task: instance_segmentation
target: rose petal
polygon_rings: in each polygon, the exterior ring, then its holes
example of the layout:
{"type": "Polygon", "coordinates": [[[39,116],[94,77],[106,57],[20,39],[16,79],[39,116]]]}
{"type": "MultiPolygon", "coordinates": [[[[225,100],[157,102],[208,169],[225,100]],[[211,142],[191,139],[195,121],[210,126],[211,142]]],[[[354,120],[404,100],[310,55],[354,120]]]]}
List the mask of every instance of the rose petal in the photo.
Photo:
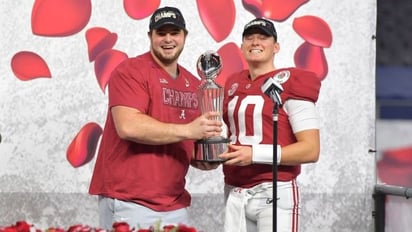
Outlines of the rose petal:
{"type": "Polygon", "coordinates": [[[111,73],[115,67],[128,57],[126,54],[120,51],[111,49],[110,50],[106,50],[100,53],[96,58],[94,68],[96,77],[100,87],[103,92],[105,92],[105,89],[110,78],[111,73]]]}
{"type": "Polygon", "coordinates": [[[128,16],[134,19],[142,19],[149,16],[158,8],[160,4],[160,0],[149,0],[151,1],[143,0],[124,0],[124,8],[128,16]]]}
{"type": "Polygon", "coordinates": [[[310,0],[242,0],[242,3],[245,9],[252,13],[256,17],[265,17],[277,21],[283,21],[287,19],[291,15],[302,5],[310,0]]]}
{"type": "Polygon", "coordinates": [[[242,0],[242,4],[245,9],[250,12],[256,17],[259,18],[263,16],[262,4],[262,0],[242,0]]]}
{"type": "Polygon", "coordinates": [[[41,77],[46,78],[50,78],[51,74],[47,64],[40,56],[35,53],[28,51],[22,51],[17,53],[12,57],[11,62],[11,68],[16,77],[22,81],[26,81],[41,77]]]}
{"type": "Polygon", "coordinates": [[[322,47],[315,46],[305,42],[295,51],[294,60],[296,67],[308,70],[314,72],[319,79],[322,80],[325,78],[328,72],[328,66],[326,58],[322,47]]]}
{"type": "Polygon", "coordinates": [[[91,15],[91,0],[36,0],[32,9],[31,24],[33,34],[43,36],[66,36],[74,34],[82,30],[87,24],[91,15]]]}
{"type": "Polygon", "coordinates": [[[115,232],[129,232],[131,231],[130,228],[129,224],[125,222],[116,222],[112,224],[114,231],[115,232]]]}
{"type": "Polygon", "coordinates": [[[229,42],[221,47],[217,52],[220,56],[222,61],[222,70],[220,74],[218,75],[216,79],[216,83],[217,83],[223,87],[227,79],[232,73],[240,71],[246,68],[247,64],[244,58],[243,57],[242,53],[238,46],[234,43],[233,42],[229,42]]]}
{"type": "Polygon", "coordinates": [[[285,20],[291,15],[302,5],[309,1],[310,0],[263,0],[262,8],[263,10],[263,16],[270,19],[277,21],[283,21],[285,20]]]}
{"type": "Polygon", "coordinates": [[[233,0],[197,0],[197,5],[201,21],[204,25],[209,33],[216,42],[220,42],[228,36],[232,30],[235,22],[236,11],[235,6],[233,0]]]}
{"type": "Polygon", "coordinates": [[[96,123],[91,122],[83,126],[70,144],[67,150],[66,156],[68,161],[72,166],[76,168],[81,166],[87,163],[92,160],[96,152],[96,148],[100,137],[102,133],[102,128],[96,123]]]}
{"type": "Polygon", "coordinates": [[[113,47],[117,40],[117,35],[116,33],[112,33],[106,29],[101,27],[93,27],[95,28],[91,28],[86,31],[86,38],[88,49],[89,61],[94,61],[98,54],[107,49],[111,49],[113,47]]]}
{"type": "Polygon", "coordinates": [[[70,226],[68,230],[66,231],[69,232],[79,232],[83,230],[84,228],[84,226],[80,224],[78,224],[70,226]]]}
{"type": "Polygon", "coordinates": [[[326,48],[331,46],[332,42],[332,33],[330,28],[328,24],[322,19],[318,17],[314,16],[302,16],[294,19],[293,24],[294,29],[304,40],[313,45],[322,47],[326,48]]]}
{"type": "Polygon", "coordinates": [[[29,224],[25,221],[17,221],[14,227],[15,227],[15,229],[19,232],[30,232],[30,228],[33,226],[29,224]]]}

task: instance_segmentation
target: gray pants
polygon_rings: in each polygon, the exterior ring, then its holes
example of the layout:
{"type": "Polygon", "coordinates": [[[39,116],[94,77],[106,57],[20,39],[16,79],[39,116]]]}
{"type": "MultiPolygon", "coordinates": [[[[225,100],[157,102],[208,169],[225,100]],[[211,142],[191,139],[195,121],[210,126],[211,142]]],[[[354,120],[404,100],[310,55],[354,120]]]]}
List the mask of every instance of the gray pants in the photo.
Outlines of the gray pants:
{"type": "Polygon", "coordinates": [[[158,212],[151,209],[135,203],[131,202],[122,201],[117,199],[108,198],[99,196],[98,204],[99,208],[99,225],[102,229],[111,230],[114,222],[127,222],[132,230],[132,228],[139,229],[137,228],[147,229],[151,226],[156,224],[160,222],[162,226],[165,225],[174,225],[181,224],[190,225],[189,222],[188,213],[186,208],[184,208],[172,211],[162,212],[158,212]]]}

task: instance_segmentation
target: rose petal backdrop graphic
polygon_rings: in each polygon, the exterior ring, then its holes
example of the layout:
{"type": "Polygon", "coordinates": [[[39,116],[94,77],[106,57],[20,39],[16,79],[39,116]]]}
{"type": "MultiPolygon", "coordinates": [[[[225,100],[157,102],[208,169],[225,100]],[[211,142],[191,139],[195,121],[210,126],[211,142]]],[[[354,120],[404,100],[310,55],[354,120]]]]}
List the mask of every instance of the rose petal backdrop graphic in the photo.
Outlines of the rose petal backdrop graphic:
{"type": "Polygon", "coordinates": [[[280,22],[285,21],[289,17],[302,5],[310,0],[286,0],[288,1],[282,0],[242,0],[242,3],[245,9],[252,13],[256,17],[264,17],[276,21],[280,22]]]}
{"type": "Polygon", "coordinates": [[[149,16],[158,8],[160,4],[160,0],[149,0],[151,1],[145,0],[124,0],[123,2],[125,11],[130,18],[135,19],[141,19],[145,18],[149,16]]]}
{"type": "Polygon", "coordinates": [[[263,0],[262,2],[263,16],[264,16],[270,19],[281,22],[285,20],[289,17],[300,7],[304,4],[310,0],[287,0],[289,1],[282,0],[263,0]]]}
{"type": "Polygon", "coordinates": [[[95,74],[100,87],[104,93],[108,82],[110,78],[110,75],[114,68],[129,56],[125,53],[117,50],[112,49],[110,50],[106,50],[100,53],[96,58],[94,66],[95,74]]]}
{"type": "Polygon", "coordinates": [[[222,70],[216,79],[216,83],[223,87],[228,77],[235,72],[247,68],[247,64],[244,58],[243,57],[239,47],[234,43],[230,42],[225,44],[220,48],[218,49],[217,53],[221,56],[222,64],[222,70]]]}
{"type": "Polygon", "coordinates": [[[328,24],[322,19],[316,16],[310,15],[306,15],[304,16],[298,17],[293,20],[293,28],[304,40],[313,45],[321,47],[326,48],[330,47],[332,43],[332,33],[330,28],[328,24]]]}
{"type": "Polygon", "coordinates": [[[11,68],[13,72],[17,78],[23,81],[27,81],[38,78],[51,78],[51,74],[48,66],[44,59],[37,54],[33,52],[29,51],[22,51],[17,53],[12,57],[11,62],[11,68]]]}
{"type": "Polygon", "coordinates": [[[199,14],[201,20],[203,24],[209,33],[216,42],[220,42],[228,36],[232,30],[235,22],[236,9],[233,0],[196,0],[199,14]]]}
{"type": "Polygon", "coordinates": [[[332,42],[332,34],[331,30],[329,26],[325,21],[318,17],[311,15],[305,15],[294,19],[292,24],[293,28],[306,42],[302,43],[295,52],[294,58],[296,67],[306,69],[315,72],[317,76],[320,80],[324,80],[326,77],[328,72],[328,68],[327,59],[324,53],[323,48],[327,48],[331,46],[332,42]]]}
{"type": "Polygon", "coordinates": [[[295,64],[297,68],[301,68],[304,69],[309,70],[315,73],[320,80],[324,80],[326,78],[328,71],[328,66],[326,57],[324,51],[322,47],[315,46],[307,42],[303,42],[295,52],[294,57],[295,64]]]}
{"type": "Polygon", "coordinates": [[[82,166],[92,160],[94,157],[98,143],[98,142],[103,131],[101,127],[97,123],[93,122],[89,122],[81,128],[77,135],[74,138],[70,144],[67,149],[66,157],[68,162],[75,168],[82,166]]]}
{"type": "Polygon", "coordinates": [[[89,29],[86,31],[86,38],[88,50],[89,61],[94,61],[97,55],[104,51],[104,50],[113,48],[116,42],[118,37],[116,33],[112,33],[108,30],[106,28],[98,27],[94,27],[89,29]]]}
{"type": "Polygon", "coordinates": [[[53,37],[70,36],[82,30],[87,24],[91,16],[91,12],[92,8],[91,4],[91,0],[36,0],[33,5],[31,21],[32,30],[33,34],[41,36],[49,36],[53,37]]]}

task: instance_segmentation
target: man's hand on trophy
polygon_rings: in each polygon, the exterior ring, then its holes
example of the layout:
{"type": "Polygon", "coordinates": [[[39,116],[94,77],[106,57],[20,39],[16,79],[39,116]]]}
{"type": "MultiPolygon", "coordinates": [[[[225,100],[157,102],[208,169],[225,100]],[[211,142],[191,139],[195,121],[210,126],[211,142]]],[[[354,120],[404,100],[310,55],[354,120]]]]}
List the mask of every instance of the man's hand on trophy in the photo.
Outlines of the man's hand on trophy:
{"type": "Polygon", "coordinates": [[[217,168],[221,163],[222,162],[208,162],[202,161],[192,160],[190,164],[191,164],[192,167],[202,170],[212,170],[217,168]]]}
{"type": "Polygon", "coordinates": [[[229,165],[244,166],[252,164],[252,147],[248,146],[237,146],[232,144],[228,144],[228,151],[218,156],[223,160],[227,160],[223,163],[226,165],[229,165]]]}
{"type": "Polygon", "coordinates": [[[188,132],[192,134],[188,137],[191,139],[206,139],[211,137],[218,136],[221,134],[222,130],[222,122],[218,119],[219,113],[217,112],[207,112],[197,118],[187,125],[188,127],[188,132]]]}

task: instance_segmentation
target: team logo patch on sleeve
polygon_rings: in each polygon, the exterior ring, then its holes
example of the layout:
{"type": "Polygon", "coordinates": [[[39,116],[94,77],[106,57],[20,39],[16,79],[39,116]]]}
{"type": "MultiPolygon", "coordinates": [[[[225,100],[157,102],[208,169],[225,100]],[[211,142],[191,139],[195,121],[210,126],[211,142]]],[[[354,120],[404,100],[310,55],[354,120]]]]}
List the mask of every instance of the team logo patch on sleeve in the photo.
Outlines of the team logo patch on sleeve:
{"type": "Polygon", "coordinates": [[[286,71],[282,71],[274,75],[273,79],[279,83],[279,84],[283,84],[284,83],[288,80],[290,76],[290,71],[288,70],[284,70],[286,71]]]}

